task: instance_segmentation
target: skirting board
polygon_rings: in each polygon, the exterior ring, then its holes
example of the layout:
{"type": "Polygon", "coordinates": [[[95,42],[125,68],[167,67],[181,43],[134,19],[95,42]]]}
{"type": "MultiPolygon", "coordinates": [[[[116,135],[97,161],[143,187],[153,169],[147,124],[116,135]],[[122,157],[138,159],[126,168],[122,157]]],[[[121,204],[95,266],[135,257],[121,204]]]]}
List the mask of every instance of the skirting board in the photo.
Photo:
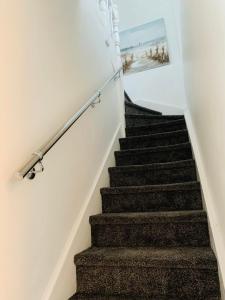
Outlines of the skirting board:
{"type": "Polygon", "coordinates": [[[225,249],[222,237],[223,237],[220,229],[220,225],[218,221],[217,216],[215,212],[213,197],[212,193],[210,189],[210,185],[207,179],[207,176],[202,158],[198,141],[194,126],[192,120],[191,115],[188,109],[186,109],[184,114],[193,150],[200,179],[202,188],[203,195],[208,216],[211,233],[212,247],[213,247],[218,260],[220,275],[222,299],[225,300],[225,261],[224,259],[225,249]]]}
{"type": "Polygon", "coordinates": [[[184,108],[172,105],[161,103],[150,101],[142,99],[136,100],[134,98],[134,103],[141,106],[158,111],[159,111],[166,115],[181,114],[183,114],[184,110],[184,108]]]}
{"type": "Polygon", "coordinates": [[[93,214],[101,213],[101,205],[100,188],[109,184],[108,167],[115,165],[114,152],[119,149],[119,138],[124,136],[124,124],[121,123],[117,128],[100,166],[98,170],[94,181],[87,197],[84,201],[82,209],[79,213],[78,217],[75,221],[69,234],[63,250],[53,271],[41,300],[66,300],[74,293],[76,288],[75,267],[73,261],[73,256],[91,246],[91,236],[89,222],[89,216],[93,214]]]}

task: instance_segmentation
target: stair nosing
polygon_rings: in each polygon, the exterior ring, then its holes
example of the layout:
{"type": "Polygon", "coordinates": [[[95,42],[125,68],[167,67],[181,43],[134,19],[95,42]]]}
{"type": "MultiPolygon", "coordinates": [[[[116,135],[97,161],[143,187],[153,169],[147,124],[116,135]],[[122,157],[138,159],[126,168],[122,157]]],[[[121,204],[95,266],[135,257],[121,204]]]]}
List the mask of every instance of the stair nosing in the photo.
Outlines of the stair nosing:
{"type": "Polygon", "coordinates": [[[176,223],[207,223],[207,215],[206,211],[202,210],[189,210],[185,211],[174,211],[140,212],[134,212],[112,213],[105,213],[94,215],[89,217],[89,222],[91,226],[96,225],[115,225],[148,224],[176,223]]]}
{"type": "Polygon", "coordinates": [[[157,123],[153,123],[149,125],[135,126],[128,126],[124,129],[126,130],[135,129],[151,129],[155,127],[155,128],[163,126],[167,126],[172,124],[173,126],[173,124],[177,125],[177,123],[185,123],[185,119],[179,119],[177,120],[173,120],[165,122],[157,123]]]}
{"type": "Polygon", "coordinates": [[[183,133],[184,135],[189,133],[187,129],[182,129],[180,130],[172,131],[159,133],[147,134],[146,135],[132,136],[121,138],[120,137],[119,141],[125,141],[132,140],[130,141],[137,139],[143,139],[147,138],[152,139],[150,138],[157,139],[164,138],[171,135],[172,136],[181,135],[183,133]]]}
{"type": "Polygon", "coordinates": [[[177,191],[181,191],[200,190],[200,182],[196,181],[191,181],[189,182],[179,183],[165,184],[153,185],[133,186],[112,187],[104,188],[101,189],[101,193],[102,195],[119,194],[136,194],[138,190],[138,193],[153,193],[158,192],[177,191]]]}
{"type": "Polygon", "coordinates": [[[134,248],[126,247],[101,247],[101,249],[97,247],[92,247],[74,256],[74,262],[78,267],[83,265],[91,267],[92,266],[107,266],[116,267],[120,266],[125,267],[141,267],[152,268],[157,267],[163,269],[208,269],[217,270],[217,263],[215,255],[213,251],[210,247],[164,247],[166,248],[158,247],[138,247],[134,248]],[[101,251],[106,253],[115,252],[109,256],[111,257],[104,256],[103,258],[102,254],[95,254],[94,251],[102,253],[101,251]],[[200,263],[199,261],[193,263],[193,259],[191,259],[191,254],[195,253],[195,259],[200,259],[200,263]],[[203,251],[207,254],[204,262],[201,255],[203,251]],[[133,254],[129,256],[123,254],[126,250],[133,254]],[[158,251],[162,255],[157,255],[153,252],[158,251]],[[165,252],[170,253],[169,257],[166,257],[165,252]],[[178,259],[173,259],[176,257],[175,254],[181,257],[178,259]],[[139,254],[135,256],[135,260],[133,257],[134,254],[139,254]],[[145,255],[143,258],[143,252],[145,255]],[[122,259],[120,258],[122,253],[122,259]],[[173,260],[170,260],[172,256],[173,260]],[[210,261],[211,265],[208,265],[210,261]],[[155,257],[152,255],[156,255],[155,257]],[[142,255],[141,257],[140,252],[142,255]]]}
{"type": "Polygon", "coordinates": [[[186,148],[188,149],[189,147],[191,150],[191,143],[189,142],[185,142],[187,143],[182,143],[170,145],[158,146],[150,147],[146,147],[134,149],[130,149],[115,151],[115,155],[118,156],[128,155],[134,153],[136,154],[156,152],[164,152],[183,149],[186,148]]]}
{"type": "Polygon", "coordinates": [[[131,118],[148,119],[154,119],[152,118],[158,119],[162,119],[163,121],[163,119],[167,120],[165,119],[178,120],[182,120],[184,119],[184,115],[151,115],[141,114],[137,114],[131,113],[133,114],[127,113],[129,114],[125,113],[125,118],[131,118]]]}
{"type": "Polygon", "coordinates": [[[186,159],[188,160],[183,160],[171,162],[160,163],[156,163],[140,165],[141,164],[133,165],[119,166],[111,167],[107,170],[109,170],[109,173],[114,172],[120,172],[138,170],[142,171],[143,170],[156,170],[165,169],[163,170],[170,169],[175,169],[186,167],[195,167],[195,160],[193,159],[186,159]]]}

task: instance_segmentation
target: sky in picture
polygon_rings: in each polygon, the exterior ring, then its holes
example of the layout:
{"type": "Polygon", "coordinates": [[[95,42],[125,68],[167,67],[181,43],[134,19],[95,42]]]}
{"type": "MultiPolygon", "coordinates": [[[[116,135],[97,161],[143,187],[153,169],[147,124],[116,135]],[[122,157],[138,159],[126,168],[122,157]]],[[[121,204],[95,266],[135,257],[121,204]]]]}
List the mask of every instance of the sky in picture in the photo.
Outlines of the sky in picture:
{"type": "Polygon", "coordinates": [[[164,19],[160,19],[155,21],[144,24],[131,29],[120,32],[121,44],[121,49],[122,51],[128,48],[135,47],[139,46],[141,42],[141,44],[145,44],[145,43],[166,37],[166,29],[164,19]]]}

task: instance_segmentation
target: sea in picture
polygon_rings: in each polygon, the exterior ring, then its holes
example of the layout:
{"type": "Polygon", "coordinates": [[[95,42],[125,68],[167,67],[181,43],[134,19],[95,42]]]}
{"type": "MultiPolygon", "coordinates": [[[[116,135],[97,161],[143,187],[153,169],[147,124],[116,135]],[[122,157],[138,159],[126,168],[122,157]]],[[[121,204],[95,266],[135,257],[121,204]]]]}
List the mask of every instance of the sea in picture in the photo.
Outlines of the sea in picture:
{"type": "Polygon", "coordinates": [[[166,33],[165,23],[163,19],[160,19],[153,22],[138,26],[120,33],[121,41],[121,57],[122,57],[124,73],[126,74],[130,74],[144,71],[158,67],[169,64],[170,60],[169,55],[167,38],[166,33]]]}

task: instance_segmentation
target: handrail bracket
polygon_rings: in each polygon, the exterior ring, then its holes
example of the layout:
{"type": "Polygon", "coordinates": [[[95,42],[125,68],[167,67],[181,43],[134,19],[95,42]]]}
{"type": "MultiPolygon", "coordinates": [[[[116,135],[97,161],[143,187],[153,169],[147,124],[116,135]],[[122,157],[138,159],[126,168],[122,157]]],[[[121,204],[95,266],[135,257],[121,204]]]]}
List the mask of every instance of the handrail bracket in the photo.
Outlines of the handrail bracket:
{"type": "Polygon", "coordinates": [[[26,176],[29,180],[31,180],[35,178],[36,174],[41,173],[44,171],[44,167],[42,161],[43,160],[39,160],[36,165],[39,165],[39,169],[35,168],[37,167],[35,166],[30,170],[26,176]]]}
{"type": "Polygon", "coordinates": [[[94,106],[101,103],[101,98],[102,92],[100,91],[96,92],[98,93],[96,97],[96,100],[93,101],[91,105],[92,108],[96,107],[94,106]]]}

